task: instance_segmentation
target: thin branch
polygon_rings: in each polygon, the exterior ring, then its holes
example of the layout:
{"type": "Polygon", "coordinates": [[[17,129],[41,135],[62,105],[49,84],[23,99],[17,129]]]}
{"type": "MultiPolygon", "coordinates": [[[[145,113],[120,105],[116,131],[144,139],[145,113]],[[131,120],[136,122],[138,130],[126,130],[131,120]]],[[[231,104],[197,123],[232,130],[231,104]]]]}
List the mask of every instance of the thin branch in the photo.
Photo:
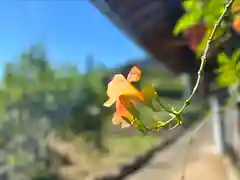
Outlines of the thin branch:
{"type": "MultiPolygon", "coordinates": [[[[224,17],[230,9],[235,0],[230,0],[226,5],[224,10],[223,12],[215,24],[212,32],[208,40],[203,54],[201,58],[201,62],[200,67],[197,74],[197,80],[192,92],[187,100],[185,101],[183,106],[178,113],[181,114],[190,103],[198,88],[200,84],[204,71],[204,67],[206,63],[207,59],[207,56],[210,49],[210,45],[212,44],[213,40],[214,37],[217,30],[220,26],[221,22],[222,21],[224,17]]],[[[190,147],[192,145],[193,139],[194,136],[199,129],[204,125],[205,121],[204,121],[193,131],[192,131],[191,135],[187,143],[183,167],[181,178],[181,180],[183,180],[185,179],[187,166],[190,147]]]]}
{"type": "Polygon", "coordinates": [[[213,30],[210,35],[207,42],[204,52],[201,58],[201,62],[200,67],[197,73],[197,78],[196,83],[192,91],[192,92],[187,100],[186,99],[183,106],[178,113],[181,114],[186,108],[190,103],[192,99],[196,93],[200,84],[201,80],[201,79],[203,76],[204,71],[204,67],[207,61],[207,56],[210,49],[210,47],[214,39],[215,34],[218,28],[219,28],[222,21],[224,17],[230,9],[235,0],[230,0],[226,5],[224,10],[223,12],[215,24],[213,30]]]}

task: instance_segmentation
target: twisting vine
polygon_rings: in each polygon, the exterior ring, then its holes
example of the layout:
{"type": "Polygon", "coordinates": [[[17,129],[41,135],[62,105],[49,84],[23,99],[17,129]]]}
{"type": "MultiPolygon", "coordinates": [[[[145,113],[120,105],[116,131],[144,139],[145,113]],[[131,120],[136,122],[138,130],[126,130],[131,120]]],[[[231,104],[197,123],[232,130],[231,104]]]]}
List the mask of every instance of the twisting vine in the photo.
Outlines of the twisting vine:
{"type": "Polygon", "coordinates": [[[225,16],[230,10],[235,0],[229,0],[225,6],[224,10],[221,14],[217,21],[214,25],[214,27],[208,39],[202,56],[201,57],[201,61],[200,66],[197,73],[197,79],[192,91],[188,98],[184,101],[184,105],[181,107],[179,111],[173,110],[175,109],[170,109],[165,106],[161,103],[159,99],[158,98],[158,102],[165,111],[169,113],[172,117],[167,121],[163,123],[162,122],[162,126],[165,126],[171,122],[175,119],[177,119],[177,123],[176,124],[173,128],[174,128],[180,124],[181,124],[181,118],[182,114],[186,108],[190,105],[192,100],[198,89],[201,82],[202,78],[204,75],[204,67],[207,61],[207,56],[216,33],[219,27],[225,16]]]}
{"type": "Polygon", "coordinates": [[[203,76],[204,68],[205,65],[207,61],[207,56],[209,49],[210,51],[210,46],[213,41],[215,34],[218,28],[219,28],[222,21],[224,17],[230,9],[235,0],[230,0],[226,5],[223,12],[215,24],[213,30],[210,35],[207,42],[203,55],[201,57],[201,62],[200,67],[197,73],[197,80],[195,85],[192,91],[192,92],[187,100],[185,100],[184,104],[180,111],[179,110],[178,114],[181,114],[190,103],[192,99],[196,93],[201,81],[201,77],[203,76]]]}
{"type": "MultiPolygon", "coordinates": [[[[204,68],[205,65],[207,60],[207,55],[214,38],[215,34],[221,23],[225,15],[228,13],[232,6],[235,0],[229,0],[226,4],[224,10],[215,24],[213,30],[210,35],[207,42],[204,52],[201,58],[201,64],[197,74],[197,80],[192,92],[187,100],[185,100],[185,102],[183,106],[179,112],[177,113],[180,114],[184,111],[184,110],[190,103],[197,90],[199,86],[201,81],[201,77],[203,76],[204,68]]],[[[193,138],[196,132],[203,126],[205,122],[204,121],[193,131],[192,131],[191,135],[187,143],[186,151],[185,153],[185,157],[184,161],[183,168],[181,176],[181,180],[184,180],[185,178],[186,171],[189,153],[189,149],[193,141],[193,138]]]]}

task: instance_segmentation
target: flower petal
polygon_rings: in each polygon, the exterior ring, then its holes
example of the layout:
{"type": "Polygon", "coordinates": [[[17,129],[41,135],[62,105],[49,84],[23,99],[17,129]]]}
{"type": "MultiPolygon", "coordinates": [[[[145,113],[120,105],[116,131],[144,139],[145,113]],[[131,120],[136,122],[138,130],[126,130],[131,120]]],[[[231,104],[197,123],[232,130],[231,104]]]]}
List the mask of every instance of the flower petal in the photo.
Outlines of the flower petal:
{"type": "Polygon", "coordinates": [[[117,100],[114,98],[109,98],[103,105],[103,106],[108,107],[112,106],[115,102],[117,100]]]}
{"type": "Polygon", "coordinates": [[[124,104],[119,100],[117,100],[116,105],[116,116],[120,118],[121,124],[124,120],[125,122],[124,118],[130,121],[130,123],[133,118],[133,116],[128,110],[125,106],[125,104],[124,104]]]}
{"type": "Polygon", "coordinates": [[[133,96],[120,95],[119,98],[119,103],[122,105],[119,105],[119,107],[127,109],[133,107],[134,103],[134,101],[137,99],[135,98],[137,97],[133,96]]]}
{"type": "Polygon", "coordinates": [[[141,76],[141,71],[138,67],[134,66],[130,71],[128,75],[127,80],[130,82],[135,82],[140,80],[141,76]]]}
{"type": "MultiPolygon", "coordinates": [[[[112,123],[115,125],[119,125],[120,123],[121,127],[122,128],[126,128],[130,126],[130,124],[123,119],[120,115],[120,113],[119,115],[116,111],[116,114],[115,112],[112,119],[112,123]]],[[[126,115],[124,116],[128,115],[128,117],[131,118],[132,118],[131,114],[124,113],[124,114],[121,115],[126,115]],[[129,117],[129,115],[131,116],[129,117]]]]}
{"type": "Polygon", "coordinates": [[[139,100],[143,101],[143,97],[141,92],[136,89],[133,85],[129,84],[129,86],[124,89],[120,92],[119,97],[121,96],[128,97],[131,99],[136,98],[139,100]]]}
{"type": "Polygon", "coordinates": [[[124,120],[122,120],[121,123],[121,128],[127,128],[131,126],[129,123],[124,120]]]}
{"type": "Polygon", "coordinates": [[[118,74],[113,77],[112,81],[110,81],[108,85],[107,94],[110,98],[114,98],[116,99],[119,95],[122,90],[127,88],[129,85],[129,83],[123,75],[119,74],[118,74]]]}
{"type": "Polygon", "coordinates": [[[115,125],[119,125],[121,123],[122,119],[119,115],[116,114],[118,113],[114,113],[112,120],[112,123],[115,125]]]}

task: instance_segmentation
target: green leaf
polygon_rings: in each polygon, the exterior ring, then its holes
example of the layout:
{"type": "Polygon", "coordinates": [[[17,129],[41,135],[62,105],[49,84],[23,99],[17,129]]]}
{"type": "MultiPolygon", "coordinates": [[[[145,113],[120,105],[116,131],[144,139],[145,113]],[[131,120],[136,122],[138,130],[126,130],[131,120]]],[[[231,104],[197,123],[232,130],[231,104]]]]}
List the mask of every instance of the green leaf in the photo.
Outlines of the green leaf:
{"type": "Polygon", "coordinates": [[[200,20],[202,16],[202,10],[203,9],[199,8],[195,10],[185,14],[177,23],[176,27],[175,25],[174,34],[176,35],[178,34],[187,28],[188,28],[194,24],[195,24],[200,21],[200,20]]]}
{"type": "Polygon", "coordinates": [[[191,9],[195,8],[196,2],[192,0],[187,0],[185,1],[184,1],[183,5],[185,9],[188,9],[186,10],[191,9]]]}
{"type": "Polygon", "coordinates": [[[209,1],[207,6],[208,7],[204,8],[203,12],[205,19],[206,23],[210,25],[211,24],[213,25],[219,17],[224,10],[224,5],[226,4],[226,0],[213,0],[209,1]]]}
{"type": "Polygon", "coordinates": [[[218,57],[218,61],[220,65],[227,64],[231,61],[230,60],[228,56],[224,53],[220,53],[218,57]]]}
{"type": "Polygon", "coordinates": [[[231,85],[237,82],[236,72],[233,70],[229,70],[229,72],[220,74],[217,78],[217,83],[219,87],[226,87],[231,85]]]}
{"type": "Polygon", "coordinates": [[[154,89],[153,85],[147,85],[149,86],[144,86],[142,89],[141,87],[141,91],[145,99],[151,99],[157,96],[157,94],[155,88],[154,89]]]}
{"type": "Polygon", "coordinates": [[[154,111],[156,111],[156,109],[153,105],[153,101],[157,98],[157,93],[155,89],[152,85],[150,86],[149,84],[148,86],[144,86],[141,90],[141,92],[143,96],[145,101],[144,104],[154,111]]]}
{"type": "Polygon", "coordinates": [[[240,81],[240,61],[238,64],[237,62],[236,69],[236,76],[240,81]]]}
{"type": "Polygon", "coordinates": [[[232,56],[232,61],[233,61],[237,64],[240,58],[240,48],[234,52],[232,56]]]}

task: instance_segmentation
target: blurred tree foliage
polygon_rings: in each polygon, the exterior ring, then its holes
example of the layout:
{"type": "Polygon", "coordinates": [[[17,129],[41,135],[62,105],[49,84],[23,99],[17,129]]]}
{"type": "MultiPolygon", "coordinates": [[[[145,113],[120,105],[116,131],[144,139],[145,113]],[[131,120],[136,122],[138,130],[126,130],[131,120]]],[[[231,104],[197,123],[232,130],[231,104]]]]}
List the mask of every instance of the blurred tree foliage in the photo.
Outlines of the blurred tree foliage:
{"type": "Polygon", "coordinates": [[[71,65],[65,65],[60,68],[53,68],[50,64],[45,52],[44,48],[36,44],[20,55],[20,60],[6,64],[0,89],[0,148],[0,179],[12,180],[19,179],[28,180],[30,175],[43,172],[45,167],[44,160],[48,156],[46,147],[47,143],[46,139],[50,132],[54,130],[62,133],[71,132],[75,134],[89,134],[88,139],[93,141],[98,148],[102,148],[102,131],[104,126],[104,122],[108,115],[102,108],[102,103],[105,98],[105,87],[102,79],[106,72],[104,68],[94,67],[93,60],[87,58],[88,69],[86,73],[80,73],[76,67],[71,65]]]}

